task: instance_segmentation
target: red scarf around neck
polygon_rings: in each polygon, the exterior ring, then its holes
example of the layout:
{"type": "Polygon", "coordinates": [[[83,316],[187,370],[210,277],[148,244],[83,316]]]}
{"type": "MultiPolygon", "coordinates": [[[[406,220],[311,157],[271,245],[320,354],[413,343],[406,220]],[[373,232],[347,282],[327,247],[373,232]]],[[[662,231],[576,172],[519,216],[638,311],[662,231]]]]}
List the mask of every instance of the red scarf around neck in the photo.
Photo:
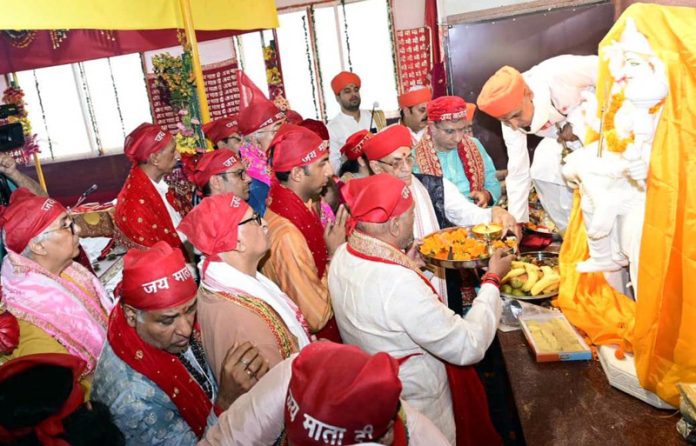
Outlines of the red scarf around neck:
{"type": "Polygon", "coordinates": [[[318,215],[307,207],[305,203],[290,189],[280,184],[278,180],[273,177],[270,188],[268,208],[280,216],[289,220],[301,232],[305,239],[314,259],[318,278],[322,279],[327,267],[328,261],[328,251],[326,243],[323,236],[324,230],[318,215]]]}
{"type": "MultiPolygon", "coordinates": [[[[487,445],[494,446],[502,444],[502,440],[494,427],[490,418],[486,393],[474,366],[457,366],[441,360],[446,369],[452,399],[456,433],[456,446],[470,446],[487,445]]],[[[347,249],[350,254],[369,261],[401,266],[416,272],[437,297],[437,292],[430,282],[404,253],[396,248],[358,231],[354,231],[348,241],[347,249]]]]}
{"type": "MultiPolygon", "coordinates": [[[[152,246],[158,241],[163,240],[173,247],[182,248],[182,243],[177,234],[165,205],[155,187],[142,169],[138,166],[133,166],[127,179],[119,194],[115,211],[115,223],[120,232],[128,239],[124,241],[127,247],[152,246]]],[[[178,210],[174,204],[172,190],[167,193],[168,202],[178,210]]]]}
{"type": "Polygon", "coordinates": [[[177,407],[180,415],[188,424],[196,436],[200,439],[206,430],[208,417],[213,409],[213,404],[200,386],[177,357],[163,350],[158,349],[143,341],[134,329],[127,322],[121,305],[115,305],[110,318],[108,332],[108,341],[116,355],[132,368],[154,382],[171,400],[177,407]]]}

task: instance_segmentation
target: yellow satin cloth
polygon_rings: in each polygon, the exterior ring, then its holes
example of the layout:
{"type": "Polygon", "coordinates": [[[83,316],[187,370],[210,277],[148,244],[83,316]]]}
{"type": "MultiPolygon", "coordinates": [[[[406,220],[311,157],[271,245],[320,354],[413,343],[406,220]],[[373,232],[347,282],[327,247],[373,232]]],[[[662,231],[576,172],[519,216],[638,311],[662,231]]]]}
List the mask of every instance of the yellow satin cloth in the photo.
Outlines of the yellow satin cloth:
{"type": "MultiPolygon", "coordinates": [[[[696,9],[645,4],[634,4],[625,11],[600,44],[600,49],[619,39],[629,16],[633,18],[638,28],[647,38],[656,54],[665,63],[669,84],[669,91],[655,135],[647,185],[646,210],[639,269],[639,294],[637,304],[612,290],[598,274],[578,275],[573,265],[587,257],[586,238],[577,196],[561,254],[562,280],[558,303],[574,325],[584,330],[596,344],[621,342],[635,352],[638,376],[642,386],[674,405],[678,404],[677,382],[696,382],[696,239],[696,176],[687,173],[696,171],[696,49],[696,9]]],[[[598,103],[604,103],[602,86],[610,79],[607,61],[600,61],[598,80],[598,103]]]]}
{"type": "MultiPolygon", "coordinates": [[[[4,13],[0,15],[0,29],[92,29],[115,30],[136,30],[185,28],[179,0],[21,0],[7,4],[4,13]]],[[[277,11],[273,0],[190,0],[194,27],[198,30],[252,30],[278,27],[277,11]]]]}

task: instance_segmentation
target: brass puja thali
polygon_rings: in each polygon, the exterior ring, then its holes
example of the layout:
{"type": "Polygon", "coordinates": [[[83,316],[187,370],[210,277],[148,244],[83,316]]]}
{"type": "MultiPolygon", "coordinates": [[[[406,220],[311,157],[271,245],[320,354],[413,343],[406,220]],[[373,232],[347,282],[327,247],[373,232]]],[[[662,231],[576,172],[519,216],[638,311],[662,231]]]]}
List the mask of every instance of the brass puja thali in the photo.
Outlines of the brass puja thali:
{"type": "Polygon", "coordinates": [[[424,237],[420,252],[427,264],[452,269],[461,269],[485,267],[495,249],[501,248],[511,252],[517,249],[517,237],[507,237],[502,239],[502,226],[494,224],[483,224],[470,227],[454,227],[435,232],[424,237]]]}

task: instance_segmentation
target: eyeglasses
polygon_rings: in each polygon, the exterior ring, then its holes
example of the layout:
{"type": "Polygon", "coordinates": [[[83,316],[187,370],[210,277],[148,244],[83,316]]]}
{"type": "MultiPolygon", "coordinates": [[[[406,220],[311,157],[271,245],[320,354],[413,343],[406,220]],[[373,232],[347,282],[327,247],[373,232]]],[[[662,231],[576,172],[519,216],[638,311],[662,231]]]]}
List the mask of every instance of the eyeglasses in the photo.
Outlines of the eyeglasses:
{"type": "Polygon", "coordinates": [[[407,157],[400,159],[395,160],[391,162],[381,161],[383,160],[377,160],[379,163],[390,166],[391,168],[395,170],[399,168],[403,165],[407,167],[412,166],[415,160],[412,154],[407,156],[407,157]]]}
{"type": "Polygon", "coordinates": [[[76,223],[71,219],[66,221],[66,224],[57,228],[49,230],[43,232],[43,234],[46,234],[58,231],[69,229],[72,235],[75,235],[75,227],[76,223]]]}
{"type": "Polygon", "coordinates": [[[262,216],[254,211],[253,216],[245,220],[239,222],[238,226],[239,226],[243,225],[252,221],[255,221],[257,225],[261,226],[262,224],[262,216]]]}
{"type": "Polygon", "coordinates": [[[228,171],[217,174],[216,175],[224,176],[225,175],[233,175],[237,177],[241,180],[248,176],[247,173],[246,169],[242,169],[240,170],[232,171],[228,171]]]}

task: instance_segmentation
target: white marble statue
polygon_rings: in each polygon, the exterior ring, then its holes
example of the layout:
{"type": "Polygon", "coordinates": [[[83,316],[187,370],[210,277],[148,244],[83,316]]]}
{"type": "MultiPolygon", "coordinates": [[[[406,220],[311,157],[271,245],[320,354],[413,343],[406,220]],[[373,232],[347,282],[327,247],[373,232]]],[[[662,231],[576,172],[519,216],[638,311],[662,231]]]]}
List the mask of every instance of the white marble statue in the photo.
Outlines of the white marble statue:
{"type": "MultiPolygon", "coordinates": [[[[581,202],[584,221],[587,230],[590,259],[577,264],[578,272],[607,272],[618,271],[628,264],[631,282],[636,296],[638,264],[645,208],[645,187],[654,134],[659,120],[661,103],[668,93],[668,85],[664,65],[654,54],[647,39],[637,30],[634,22],[629,19],[620,40],[607,47],[600,56],[608,60],[613,83],[609,90],[611,94],[603,108],[605,120],[599,141],[577,150],[568,156],[562,172],[569,184],[580,189],[582,196],[581,202]]],[[[588,119],[587,125],[600,132],[598,119],[588,119]]]]}

